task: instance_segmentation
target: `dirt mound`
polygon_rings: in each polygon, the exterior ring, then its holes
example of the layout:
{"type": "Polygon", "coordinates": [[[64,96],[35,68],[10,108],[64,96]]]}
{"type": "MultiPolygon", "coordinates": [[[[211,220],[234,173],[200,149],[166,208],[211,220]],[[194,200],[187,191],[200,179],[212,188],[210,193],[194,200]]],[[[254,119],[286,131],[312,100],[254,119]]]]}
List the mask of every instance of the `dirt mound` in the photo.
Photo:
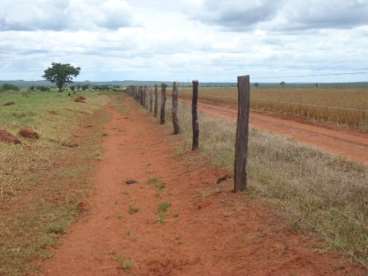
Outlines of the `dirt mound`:
{"type": "Polygon", "coordinates": [[[10,133],[5,130],[0,129],[0,142],[1,142],[9,144],[21,144],[20,140],[17,137],[10,133]]]}
{"type": "Polygon", "coordinates": [[[19,131],[19,135],[25,138],[31,139],[35,139],[36,140],[40,138],[39,134],[37,132],[30,128],[24,128],[19,131]]]}
{"type": "Polygon", "coordinates": [[[86,102],[86,98],[83,96],[79,96],[73,100],[75,101],[73,102],[84,103],[86,102]]]}
{"type": "Polygon", "coordinates": [[[4,106],[8,106],[15,105],[15,102],[7,102],[2,105],[4,106]]]}

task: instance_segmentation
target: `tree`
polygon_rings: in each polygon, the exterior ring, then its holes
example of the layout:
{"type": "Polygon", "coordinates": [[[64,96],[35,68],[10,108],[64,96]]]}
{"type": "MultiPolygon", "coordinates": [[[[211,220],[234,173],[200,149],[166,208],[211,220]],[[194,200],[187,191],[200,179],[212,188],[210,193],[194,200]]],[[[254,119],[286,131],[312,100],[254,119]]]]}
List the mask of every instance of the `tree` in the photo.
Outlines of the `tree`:
{"type": "Polygon", "coordinates": [[[71,83],[72,83],[73,78],[78,76],[80,72],[80,67],[75,67],[69,64],[53,63],[52,63],[51,67],[50,67],[44,71],[43,79],[44,78],[53,83],[55,83],[60,92],[62,91],[66,84],[71,83]]]}

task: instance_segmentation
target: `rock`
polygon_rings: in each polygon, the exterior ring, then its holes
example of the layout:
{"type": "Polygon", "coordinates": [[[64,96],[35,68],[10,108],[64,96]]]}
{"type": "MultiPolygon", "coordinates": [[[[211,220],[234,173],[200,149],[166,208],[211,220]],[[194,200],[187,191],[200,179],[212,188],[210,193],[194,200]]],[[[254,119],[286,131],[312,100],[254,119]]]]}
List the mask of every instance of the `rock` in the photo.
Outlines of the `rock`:
{"type": "Polygon", "coordinates": [[[75,101],[73,102],[84,103],[86,102],[86,98],[83,96],[79,96],[73,100],[75,101]]]}
{"type": "Polygon", "coordinates": [[[127,185],[131,185],[139,183],[138,182],[138,181],[131,179],[129,180],[127,180],[126,183],[127,185]]]}
{"type": "Polygon", "coordinates": [[[1,130],[0,128],[0,142],[1,142],[9,144],[21,144],[21,142],[17,137],[10,133],[5,130],[1,130]]]}
{"type": "Polygon", "coordinates": [[[19,131],[19,135],[25,138],[32,139],[36,140],[40,138],[39,134],[37,132],[30,128],[24,128],[19,131]]]}

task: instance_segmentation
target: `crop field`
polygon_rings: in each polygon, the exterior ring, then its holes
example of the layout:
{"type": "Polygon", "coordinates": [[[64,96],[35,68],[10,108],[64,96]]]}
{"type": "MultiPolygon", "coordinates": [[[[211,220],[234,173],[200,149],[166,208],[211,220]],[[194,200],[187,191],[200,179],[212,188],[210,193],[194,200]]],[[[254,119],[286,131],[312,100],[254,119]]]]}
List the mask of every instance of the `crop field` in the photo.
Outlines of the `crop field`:
{"type": "Polygon", "coordinates": [[[109,99],[106,95],[92,92],[80,94],[86,96],[86,103],[74,102],[75,97],[69,97],[65,94],[53,92],[28,92],[24,91],[14,92],[0,92],[0,126],[19,140],[21,144],[14,145],[0,142],[0,275],[23,275],[31,272],[31,261],[35,258],[48,258],[49,254],[45,249],[55,243],[58,236],[65,232],[66,228],[81,211],[80,201],[84,198],[90,186],[90,181],[85,177],[94,166],[93,162],[100,157],[101,126],[106,119],[106,114],[98,113],[102,106],[106,104],[109,99]],[[38,133],[40,139],[34,140],[21,137],[18,133],[21,128],[31,128],[38,133]],[[79,141],[77,130],[81,129],[90,133],[86,141],[79,141]],[[85,127],[90,124],[89,128],[85,127]]]}
{"type": "MultiPolygon", "coordinates": [[[[252,87],[251,100],[251,107],[253,111],[273,114],[287,118],[294,118],[341,127],[347,127],[360,130],[364,132],[368,132],[368,88],[317,88],[273,87],[267,88],[257,87],[252,87]]],[[[236,88],[215,88],[201,87],[199,95],[200,100],[211,104],[227,106],[235,108],[236,104],[236,88]]],[[[182,92],[182,98],[189,99],[191,94],[191,90],[183,87],[182,92]]]]}

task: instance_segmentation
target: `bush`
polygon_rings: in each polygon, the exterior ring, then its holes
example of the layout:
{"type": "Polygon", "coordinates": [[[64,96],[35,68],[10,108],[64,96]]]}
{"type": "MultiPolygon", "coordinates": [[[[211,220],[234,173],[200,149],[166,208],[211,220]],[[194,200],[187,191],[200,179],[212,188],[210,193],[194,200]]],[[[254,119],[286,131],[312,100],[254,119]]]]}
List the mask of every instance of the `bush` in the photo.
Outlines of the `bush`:
{"type": "Polygon", "coordinates": [[[18,86],[12,84],[8,84],[6,83],[2,85],[1,88],[2,91],[18,91],[20,90],[18,86]]]}

